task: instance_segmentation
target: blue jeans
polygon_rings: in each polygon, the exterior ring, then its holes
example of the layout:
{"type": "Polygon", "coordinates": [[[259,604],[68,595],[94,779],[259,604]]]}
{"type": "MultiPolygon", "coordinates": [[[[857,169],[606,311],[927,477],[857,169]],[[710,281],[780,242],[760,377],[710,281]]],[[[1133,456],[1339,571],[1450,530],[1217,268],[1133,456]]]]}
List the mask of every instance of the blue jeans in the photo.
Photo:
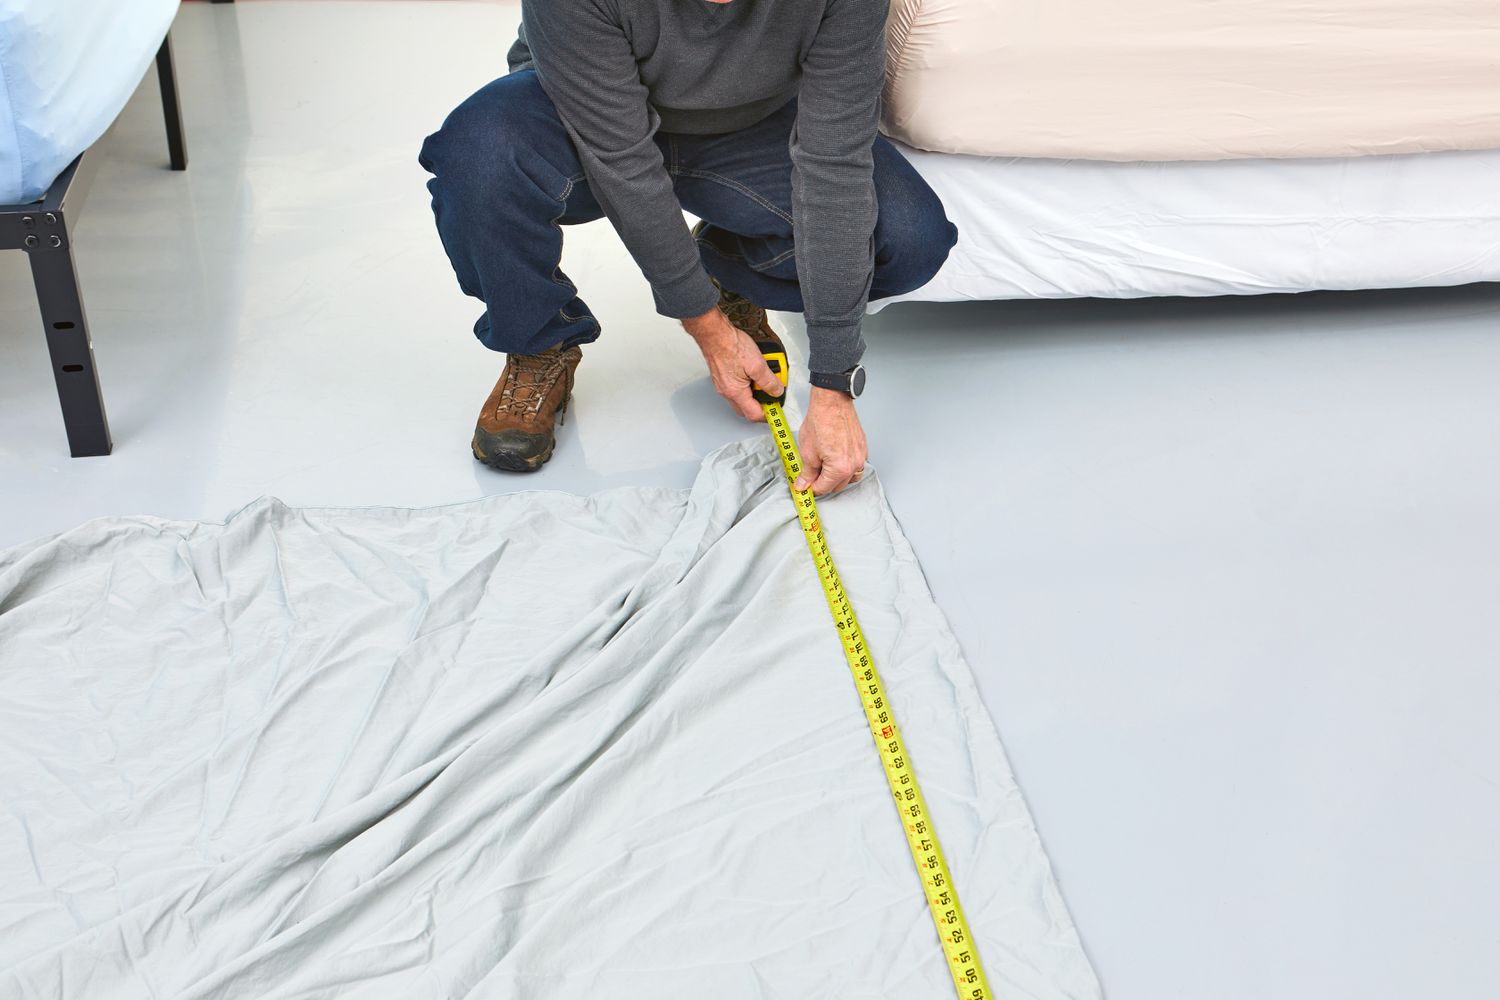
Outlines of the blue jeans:
{"type": "MultiPolygon", "coordinates": [[[[600,326],[560,267],[563,225],[593,221],[604,216],[587,183],[572,143],[533,70],[523,70],[492,82],[461,104],[423,145],[419,163],[434,176],[428,183],[439,233],[463,291],[483,301],[487,309],[474,326],[479,340],[494,351],[524,354],[594,341],[600,326]]],[[[795,100],[761,122],[740,132],[715,135],[658,134],[655,139],[683,208],[706,222],[697,242],[706,269],[720,284],[771,310],[802,311],[792,232],[790,134],[796,113],[795,100]]],[[[874,146],[874,174],[879,210],[875,234],[871,299],[902,294],[922,286],[938,271],[958,236],[937,196],[894,146],[882,136],[874,146]]]]}

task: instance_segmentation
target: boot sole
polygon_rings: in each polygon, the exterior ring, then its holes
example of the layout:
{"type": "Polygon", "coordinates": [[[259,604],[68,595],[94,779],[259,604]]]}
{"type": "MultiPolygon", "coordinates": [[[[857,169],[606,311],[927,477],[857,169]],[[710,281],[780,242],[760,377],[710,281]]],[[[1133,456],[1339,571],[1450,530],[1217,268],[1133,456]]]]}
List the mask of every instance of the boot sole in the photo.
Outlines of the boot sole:
{"type": "Polygon", "coordinates": [[[552,457],[556,445],[555,438],[543,453],[529,459],[506,455],[487,455],[482,453],[472,441],[471,450],[475,459],[490,468],[502,471],[518,473],[536,472],[552,457]]]}

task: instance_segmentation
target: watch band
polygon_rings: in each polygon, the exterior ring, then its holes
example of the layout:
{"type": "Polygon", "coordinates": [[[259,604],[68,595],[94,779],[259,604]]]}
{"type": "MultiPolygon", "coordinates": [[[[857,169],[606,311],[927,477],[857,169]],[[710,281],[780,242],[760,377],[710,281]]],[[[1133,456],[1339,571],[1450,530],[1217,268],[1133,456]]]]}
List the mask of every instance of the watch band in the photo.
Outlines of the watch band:
{"type": "Polygon", "coordinates": [[[828,373],[810,372],[809,381],[813,386],[843,393],[851,398],[858,398],[865,386],[866,372],[862,365],[856,365],[847,371],[839,373],[828,373]]]}

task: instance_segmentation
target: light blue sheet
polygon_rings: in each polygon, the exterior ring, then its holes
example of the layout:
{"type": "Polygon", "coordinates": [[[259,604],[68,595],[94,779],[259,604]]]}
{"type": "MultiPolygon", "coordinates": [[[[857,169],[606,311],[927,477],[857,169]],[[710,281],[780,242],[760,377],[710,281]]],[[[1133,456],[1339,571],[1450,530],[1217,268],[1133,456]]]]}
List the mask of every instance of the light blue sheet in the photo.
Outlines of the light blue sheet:
{"type": "MultiPolygon", "coordinates": [[[[261,499],[220,525],[131,517],[98,520],[53,539],[0,552],[0,998],[7,1000],[489,1000],[956,1000],[948,965],[769,434],[710,454],[690,492],[629,487],[584,497],[528,491],[432,509],[298,509],[261,499]]],[[[873,476],[823,503],[818,510],[917,769],[995,996],[1004,1000],[1100,1000],[1101,994],[971,673],[873,476]]]]}
{"type": "Polygon", "coordinates": [[[0,0],[0,204],[23,203],[38,199],[67,164],[105,132],[139,84],[177,12],[178,0],[0,0]]]}

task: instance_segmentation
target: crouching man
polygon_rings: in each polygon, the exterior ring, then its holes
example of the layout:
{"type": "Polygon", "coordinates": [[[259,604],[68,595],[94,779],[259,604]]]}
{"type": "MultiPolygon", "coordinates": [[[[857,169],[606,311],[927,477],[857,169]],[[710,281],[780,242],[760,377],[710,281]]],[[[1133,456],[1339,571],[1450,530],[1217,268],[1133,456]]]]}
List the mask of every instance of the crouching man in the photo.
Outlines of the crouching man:
{"type": "Polygon", "coordinates": [[[535,471],[553,454],[555,421],[568,404],[582,347],[598,338],[601,327],[560,267],[562,226],[608,217],[652,288],[657,311],[680,322],[700,347],[717,391],[749,420],[764,419],[750,387],[782,391],[749,335],[771,336],[766,309],[805,313],[811,400],[798,438],[805,467],[799,487],[826,494],[860,478],[868,446],[853,403],[863,382],[861,323],[867,300],[913,291],[935,275],[958,236],[935,193],[877,129],[884,74],[887,0],[524,0],[522,32],[508,56],[510,71],[461,104],[422,148],[438,230],[463,290],[486,305],[474,329],[481,342],[509,358],[481,413],[471,446],[477,459],[500,470],[535,471]],[[690,233],[682,209],[704,220],[690,233]]]}

